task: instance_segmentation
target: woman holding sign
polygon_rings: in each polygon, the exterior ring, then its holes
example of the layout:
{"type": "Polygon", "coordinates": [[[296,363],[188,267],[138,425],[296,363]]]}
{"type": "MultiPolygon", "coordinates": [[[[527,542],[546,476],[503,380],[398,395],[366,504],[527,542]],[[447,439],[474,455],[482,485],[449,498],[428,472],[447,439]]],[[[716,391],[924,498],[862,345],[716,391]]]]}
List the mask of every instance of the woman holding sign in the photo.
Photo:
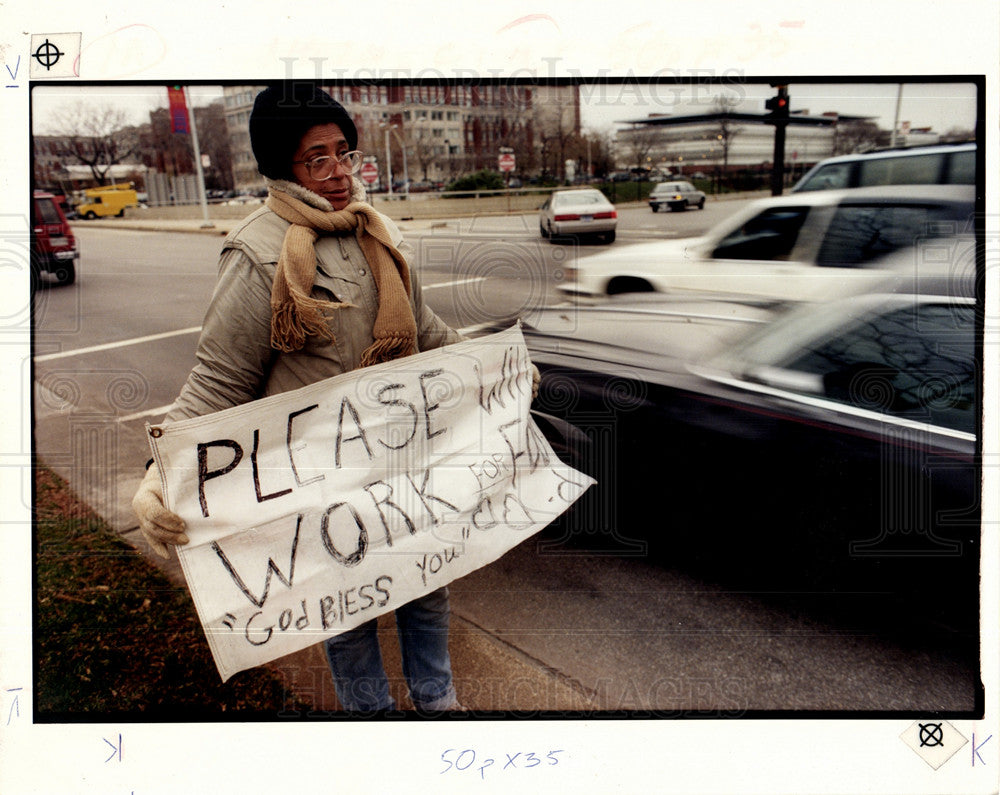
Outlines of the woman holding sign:
{"type": "MultiPolygon", "coordinates": [[[[364,188],[354,176],[361,166],[356,127],[344,108],[321,89],[308,83],[287,83],[267,88],[258,95],[249,122],[252,149],[270,190],[266,206],[248,216],[227,238],[221,256],[218,282],[201,331],[196,364],[165,421],[169,422],[199,416],[300,387],[356,369],[460,341],[461,337],[425,305],[408,261],[409,249],[394,223],[365,202],[364,188]]],[[[414,706],[423,711],[458,709],[448,650],[448,591],[444,587],[395,610],[404,671],[414,706]]],[[[394,708],[379,649],[375,620],[325,641],[326,651],[341,706],[348,710],[380,710],[394,708]]],[[[168,544],[187,544],[184,520],[164,507],[159,471],[153,463],[133,501],[142,532],[156,552],[166,557],[168,544]]]]}

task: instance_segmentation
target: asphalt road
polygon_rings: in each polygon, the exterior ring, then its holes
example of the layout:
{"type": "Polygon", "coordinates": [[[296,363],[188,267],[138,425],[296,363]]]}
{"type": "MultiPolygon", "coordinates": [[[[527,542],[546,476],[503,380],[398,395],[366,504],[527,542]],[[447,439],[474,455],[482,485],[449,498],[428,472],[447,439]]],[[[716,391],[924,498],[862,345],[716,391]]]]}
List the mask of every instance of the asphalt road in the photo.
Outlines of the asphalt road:
{"type": "MultiPolygon", "coordinates": [[[[779,584],[765,591],[736,591],[684,568],[683,562],[647,552],[640,541],[656,517],[653,510],[618,543],[584,534],[561,539],[556,530],[525,542],[499,561],[453,584],[453,655],[460,698],[473,708],[537,710],[588,709],[654,710],[665,715],[696,713],[735,716],[759,710],[914,711],[973,709],[977,677],[975,649],[918,626],[890,635],[870,620],[886,605],[878,594],[782,593],[779,584]]],[[[83,255],[78,284],[41,290],[36,305],[34,394],[35,450],[120,531],[133,538],[135,523],[128,505],[148,454],[142,423],[159,417],[178,392],[192,364],[197,331],[211,293],[221,238],[205,235],[106,230],[76,224],[83,255]]],[[[453,326],[466,329],[522,314],[555,299],[558,265],[607,246],[559,246],[540,240],[534,216],[458,220],[407,230],[428,302],[453,326]]],[[[739,205],[719,203],[699,212],[654,214],[641,208],[623,210],[616,250],[652,237],[693,235],[739,205]]],[[[316,703],[328,702],[319,671],[316,703]]]]}

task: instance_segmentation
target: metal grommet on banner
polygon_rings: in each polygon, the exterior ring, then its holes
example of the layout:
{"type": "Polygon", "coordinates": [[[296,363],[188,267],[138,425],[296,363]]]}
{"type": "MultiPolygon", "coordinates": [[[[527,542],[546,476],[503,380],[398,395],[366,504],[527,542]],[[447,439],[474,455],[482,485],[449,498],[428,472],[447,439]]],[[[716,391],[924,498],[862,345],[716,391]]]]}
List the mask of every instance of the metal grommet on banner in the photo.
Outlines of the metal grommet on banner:
{"type": "Polygon", "coordinates": [[[149,431],[151,437],[156,438],[160,438],[163,434],[162,428],[156,427],[152,427],[149,431]]]}

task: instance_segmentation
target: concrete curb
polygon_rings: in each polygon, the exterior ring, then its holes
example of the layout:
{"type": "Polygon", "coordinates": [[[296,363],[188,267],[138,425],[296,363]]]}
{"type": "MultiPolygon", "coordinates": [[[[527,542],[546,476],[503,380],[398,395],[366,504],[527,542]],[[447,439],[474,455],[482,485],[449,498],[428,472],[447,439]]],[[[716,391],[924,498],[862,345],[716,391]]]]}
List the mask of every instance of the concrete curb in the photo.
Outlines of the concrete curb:
{"type": "MultiPolygon", "coordinates": [[[[206,234],[224,237],[241,222],[243,218],[226,218],[210,219],[207,226],[198,207],[191,205],[191,218],[177,219],[108,218],[88,221],[80,219],[70,222],[73,229],[112,229],[148,232],[176,232],[206,234]]],[[[425,231],[457,224],[463,219],[482,217],[496,217],[535,216],[537,211],[514,210],[509,212],[460,212],[447,216],[427,215],[423,217],[410,216],[396,217],[390,215],[402,231],[425,231]]],[[[771,195],[767,192],[717,194],[707,197],[710,203],[745,199],[764,198],[771,195]]],[[[616,203],[617,209],[631,209],[648,207],[645,201],[616,203]]],[[[257,204],[248,210],[247,214],[258,208],[257,204]]]]}

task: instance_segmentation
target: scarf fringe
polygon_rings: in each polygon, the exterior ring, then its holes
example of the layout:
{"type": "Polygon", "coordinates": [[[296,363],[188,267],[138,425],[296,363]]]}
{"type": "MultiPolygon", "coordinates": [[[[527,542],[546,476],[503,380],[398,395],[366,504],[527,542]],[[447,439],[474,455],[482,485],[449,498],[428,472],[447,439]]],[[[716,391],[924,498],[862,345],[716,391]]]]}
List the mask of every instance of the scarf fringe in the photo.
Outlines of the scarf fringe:
{"type": "Polygon", "coordinates": [[[389,361],[416,353],[416,347],[415,338],[408,336],[391,336],[378,339],[362,353],[360,365],[364,367],[389,361]]]}
{"type": "Polygon", "coordinates": [[[272,304],[271,333],[271,343],[272,347],[285,353],[289,353],[301,349],[309,335],[326,338],[331,344],[335,342],[335,337],[327,324],[324,310],[331,310],[343,307],[344,305],[304,296],[297,296],[279,304],[272,304]]]}

